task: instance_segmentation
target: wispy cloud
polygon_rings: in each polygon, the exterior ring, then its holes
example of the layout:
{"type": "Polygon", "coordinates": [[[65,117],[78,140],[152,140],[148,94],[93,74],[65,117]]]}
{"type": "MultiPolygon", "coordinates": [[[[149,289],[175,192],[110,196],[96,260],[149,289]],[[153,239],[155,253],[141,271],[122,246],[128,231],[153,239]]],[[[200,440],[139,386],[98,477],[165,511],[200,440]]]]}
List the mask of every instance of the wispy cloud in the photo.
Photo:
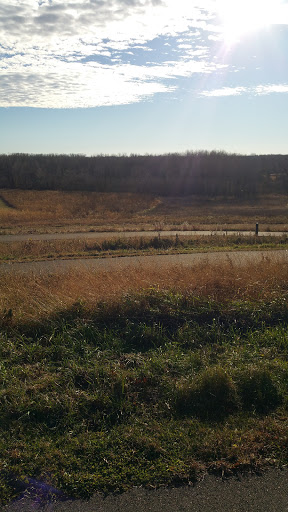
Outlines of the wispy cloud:
{"type": "Polygon", "coordinates": [[[193,61],[167,62],[160,65],[143,66],[120,63],[106,65],[91,61],[85,63],[73,62],[65,62],[64,66],[57,58],[50,58],[43,63],[39,63],[37,67],[29,64],[30,56],[26,60],[26,65],[19,64],[19,59],[17,55],[6,60],[11,61],[1,73],[0,102],[3,106],[30,106],[46,108],[61,108],[90,107],[104,105],[116,105],[136,102],[152,96],[157,93],[173,92],[176,86],[168,82],[178,77],[187,77],[194,73],[208,73],[212,71],[214,65],[193,61]]]}
{"type": "Polygon", "coordinates": [[[137,102],[145,98],[149,98],[155,94],[172,91],[174,87],[151,81],[147,82],[126,79],[122,74],[111,69],[99,68],[95,69],[93,65],[86,66],[84,75],[81,65],[73,64],[62,69],[57,73],[55,69],[36,74],[32,72],[12,73],[1,78],[2,83],[0,99],[2,106],[29,106],[43,108],[73,108],[78,107],[85,108],[106,105],[116,105],[137,102]]]}
{"type": "MultiPolygon", "coordinates": [[[[178,86],[177,80],[202,75],[208,76],[227,68],[227,62],[220,58],[221,34],[215,22],[215,0],[97,0],[37,0],[0,0],[0,107],[25,106],[49,108],[70,108],[125,104],[151,98],[156,94],[173,92],[178,86]]],[[[244,86],[221,88],[199,92],[203,96],[235,96],[247,92],[244,86]]],[[[268,94],[272,92],[287,92],[268,89],[260,85],[254,94],[268,94]]]]}
{"type": "Polygon", "coordinates": [[[174,0],[70,0],[67,4],[58,0],[38,2],[34,0],[24,0],[20,3],[16,0],[0,0],[0,32],[6,44],[18,48],[29,47],[36,44],[46,46],[53,46],[56,42],[74,38],[84,37],[92,42],[105,38],[109,38],[113,41],[129,41],[134,40],[147,41],[159,35],[179,33],[191,27],[205,24],[209,17],[206,11],[199,7],[199,2],[204,9],[212,4],[209,0],[198,2],[179,0],[176,6],[174,0]]]}
{"type": "Polygon", "coordinates": [[[253,87],[224,87],[217,89],[209,90],[205,90],[199,93],[200,96],[211,97],[240,96],[238,95],[248,94],[252,96],[265,95],[276,93],[288,93],[288,84],[263,84],[265,85],[260,85],[253,87]]]}
{"type": "Polygon", "coordinates": [[[209,61],[205,48],[193,50],[191,43],[179,48],[177,59],[170,59],[175,48],[167,45],[167,38],[174,38],[186,32],[190,33],[193,29],[207,26],[211,1],[198,2],[179,0],[176,6],[173,0],[70,0],[66,3],[56,0],[22,0],[0,0],[0,52],[0,106],[28,106],[54,108],[88,107],[136,102],[159,93],[170,92],[175,89],[175,78],[191,76],[195,73],[211,73],[215,68],[215,63],[209,61]],[[150,43],[159,38],[157,51],[150,43]],[[155,60],[150,56],[154,50],[155,60]]]}
{"type": "Polygon", "coordinates": [[[238,96],[246,92],[247,92],[247,88],[243,87],[222,87],[222,88],[211,90],[205,90],[200,93],[201,96],[210,97],[217,97],[234,96],[238,96]]]}
{"type": "Polygon", "coordinates": [[[258,95],[265,95],[275,93],[288,93],[288,84],[269,84],[267,85],[260,85],[255,88],[255,93],[258,95]]]}

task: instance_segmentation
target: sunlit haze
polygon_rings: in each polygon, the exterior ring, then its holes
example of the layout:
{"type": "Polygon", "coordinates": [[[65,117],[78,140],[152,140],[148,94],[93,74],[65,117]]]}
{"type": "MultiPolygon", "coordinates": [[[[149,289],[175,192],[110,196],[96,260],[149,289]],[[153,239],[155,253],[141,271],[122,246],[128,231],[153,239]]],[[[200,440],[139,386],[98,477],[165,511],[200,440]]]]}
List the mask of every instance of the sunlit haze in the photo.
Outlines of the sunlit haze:
{"type": "Polygon", "coordinates": [[[280,0],[221,0],[216,0],[216,10],[219,16],[220,26],[220,31],[223,35],[224,41],[232,43],[244,38],[248,33],[270,27],[271,25],[283,23],[283,16],[287,16],[287,6],[280,0]]]}

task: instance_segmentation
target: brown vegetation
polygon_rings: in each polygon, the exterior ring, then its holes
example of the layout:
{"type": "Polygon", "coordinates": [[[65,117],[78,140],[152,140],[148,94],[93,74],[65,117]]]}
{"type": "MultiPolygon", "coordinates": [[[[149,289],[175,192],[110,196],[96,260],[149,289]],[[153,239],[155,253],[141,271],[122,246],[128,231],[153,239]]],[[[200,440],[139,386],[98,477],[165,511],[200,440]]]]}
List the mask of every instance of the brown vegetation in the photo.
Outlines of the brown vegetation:
{"type": "Polygon", "coordinates": [[[170,229],[191,230],[211,229],[216,230],[228,229],[243,230],[255,230],[255,222],[259,222],[262,231],[273,230],[284,231],[288,229],[287,196],[265,196],[249,201],[224,201],[220,198],[216,199],[200,199],[195,196],[183,197],[163,197],[135,194],[121,193],[75,192],[20,190],[14,190],[2,189],[0,195],[12,208],[0,208],[0,232],[28,233],[39,232],[72,231],[93,231],[158,230],[170,229]]]}
{"type": "Polygon", "coordinates": [[[238,250],[285,249],[288,245],[288,235],[278,236],[263,236],[231,234],[222,237],[218,234],[204,235],[182,235],[177,233],[176,236],[163,236],[159,234],[152,236],[133,236],[117,237],[106,234],[95,238],[87,238],[39,240],[11,241],[0,243],[0,261],[33,261],[57,259],[95,258],[157,254],[178,254],[207,251],[238,250]]]}
{"type": "Polygon", "coordinates": [[[46,274],[21,273],[16,271],[2,274],[0,284],[0,314],[5,321],[8,310],[13,312],[7,319],[10,323],[27,320],[35,321],[46,318],[51,314],[70,307],[74,304],[82,304],[87,313],[95,308],[100,301],[115,302],[124,295],[151,288],[162,290],[172,289],[197,296],[211,297],[220,300],[251,299],[256,298],[264,299],[276,297],[288,288],[288,270],[286,258],[282,262],[271,253],[271,257],[263,259],[261,263],[237,266],[233,264],[228,257],[225,263],[209,265],[203,264],[194,265],[190,268],[179,266],[156,268],[133,268],[129,270],[113,271],[89,271],[85,268],[58,273],[46,274]]]}
{"type": "Polygon", "coordinates": [[[32,230],[38,227],[53,228],[64,228],[70,225],[74,226],[74,229],[84,226],[88,229],[89,225],[107,227],[131,222],[132,218],[154,207],[155,199],[145,196],[129,194],[105,194],[93,192],[75,192],[43,191],[1,190],[2,197],[14,207],[0,212],[0,227],[5,228],[24,230],[32,230]]]}

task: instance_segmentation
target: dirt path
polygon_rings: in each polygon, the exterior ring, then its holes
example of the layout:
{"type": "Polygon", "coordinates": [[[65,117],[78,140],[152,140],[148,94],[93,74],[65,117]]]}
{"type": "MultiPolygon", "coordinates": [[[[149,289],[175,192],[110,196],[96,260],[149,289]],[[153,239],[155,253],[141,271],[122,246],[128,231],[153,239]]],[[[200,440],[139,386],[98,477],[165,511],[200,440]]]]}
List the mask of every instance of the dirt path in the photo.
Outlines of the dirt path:
{"type": "MultiPolygon", "coordinates": [[[[160,235],[161,237],[176,236],[177,233],[180,236],[209,236],[213,235],[224,236],[236,235],[247,236],[252,236],[256,233],[252,231],[175,231],[135,231],[129,232],[125,231],[121,232],[90,232],[68,233],[31,234],[19,235],[12,235],[0,234],[0,242],[26,241],[29,240],[55,240],[78,239],[110,239],[115,238],[152,237],[160,235]]],[[[268,237],[275,236],[282,236],[288,234],[285,232],[259,232],[259,235],[268,237]]]]}
{"type": "Polygon", "coordinates": [[[227,261],[234,265],[245,265],[251,263],[259,262],[260,263],[265,260],[270,260],[288,263],[288,250],[267,250],[265,251],[251,251],[215,252],[184,254],[170,255],[162,255],[142,256],[88,259],[52,260],[19,263],[15,262],[0,264],[0,274],[6,272],[30,272],[42,274],[45,273],[59,273],[68,271],[74,269],[97,270],[102,271],[117,270],[121,271],[130,268],[139,268],[143,269],[151,267],[155,269],[172,267],[180,264],[183,268],[192,266],[201,263],[205,265],[221,263],[227,261]]]}

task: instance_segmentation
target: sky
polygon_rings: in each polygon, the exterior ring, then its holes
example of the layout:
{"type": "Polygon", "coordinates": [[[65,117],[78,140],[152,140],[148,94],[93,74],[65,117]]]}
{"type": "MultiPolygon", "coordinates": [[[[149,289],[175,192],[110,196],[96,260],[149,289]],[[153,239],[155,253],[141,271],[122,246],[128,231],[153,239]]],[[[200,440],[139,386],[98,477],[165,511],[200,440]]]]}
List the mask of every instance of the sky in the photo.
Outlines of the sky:
{"type": "Polygon", "coordinates": [[[0,0],[0,153],[132,154],[152,154],[206,150],[219,150],[247,154],[288,154],[288,0],[66,0],[0,0]]]}

